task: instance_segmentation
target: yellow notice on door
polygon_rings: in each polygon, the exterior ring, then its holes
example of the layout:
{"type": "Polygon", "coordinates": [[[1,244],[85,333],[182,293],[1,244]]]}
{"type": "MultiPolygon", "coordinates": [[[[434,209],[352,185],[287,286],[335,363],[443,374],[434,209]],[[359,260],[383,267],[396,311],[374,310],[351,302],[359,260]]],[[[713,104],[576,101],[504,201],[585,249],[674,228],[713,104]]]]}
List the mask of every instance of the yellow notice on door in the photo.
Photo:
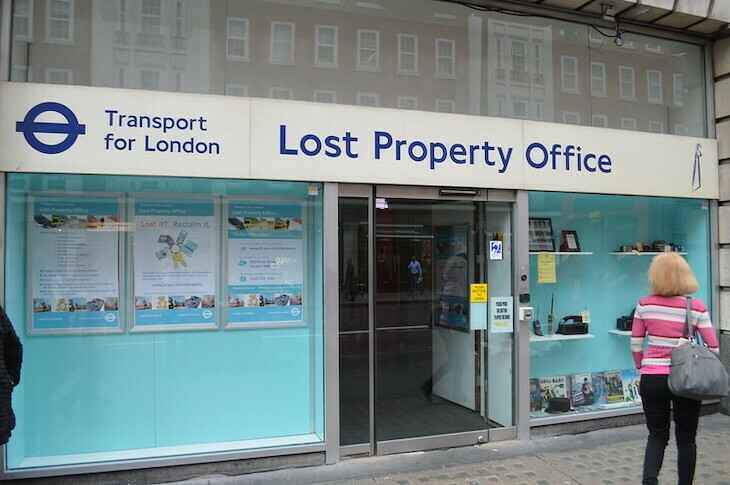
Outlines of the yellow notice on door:
{"type": "Polygon", "coordinates": [[[538,253],[538,260],[537,268],[538,272],[538,277],[537,279],[538,283],[556,283],[556,263],[555,254],[545,253],[538,253]]]}
{"type": "Polygon", "coordinates": [[[475,303],[487,303],[487,292],[488,294],[487,284],[471,284],[470,289],[470,302],[475,303]]]}

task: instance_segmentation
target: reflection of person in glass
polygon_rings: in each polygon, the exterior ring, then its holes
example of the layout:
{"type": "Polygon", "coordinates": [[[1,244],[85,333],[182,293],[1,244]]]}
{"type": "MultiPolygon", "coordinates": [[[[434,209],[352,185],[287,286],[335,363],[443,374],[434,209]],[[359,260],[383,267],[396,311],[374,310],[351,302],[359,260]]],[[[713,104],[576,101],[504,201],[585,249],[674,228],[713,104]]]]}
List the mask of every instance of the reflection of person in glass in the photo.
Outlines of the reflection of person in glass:
{"type": "MultiPolygon", "coordinates": [[[[414,255],[408,265],[408,268],[410,280],[410,296],[413,297],[415,289],[420,286],[419,282],[422,278],[423,273],[421,264],[414,255]]],[[[420,290],[421,294],[423,294],[423,290],[421,287],[420,290]]]]}
{"type": "Polygon", "coordinates": [[[347,300],[351,301],[355,301],[355,272],[351,257],[347,257],[346,260],[345,276],[343,284],[343,295],[347,300]]]}

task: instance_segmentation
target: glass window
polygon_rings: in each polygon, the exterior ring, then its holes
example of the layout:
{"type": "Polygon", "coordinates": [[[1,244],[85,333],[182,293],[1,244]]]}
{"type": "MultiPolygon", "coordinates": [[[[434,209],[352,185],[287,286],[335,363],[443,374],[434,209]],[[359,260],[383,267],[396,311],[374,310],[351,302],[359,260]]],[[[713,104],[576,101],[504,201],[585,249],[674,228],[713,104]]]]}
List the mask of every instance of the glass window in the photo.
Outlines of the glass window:
{"type": "MultiPolygon", "coordinates": [[[[701,286],[697,296],[708,302],[712,291],[708,258],[710,218],[706,200],[548,192],[530,192],[529,197],[529,215],[540,241],[549,241],[558,254],[533,250],[530,255],[530,283],[531,303],[535,310],[530,337],[531,417],[536,420],[556,415],[546,412],[552,397],[569,398],[572,415],[641,406],[636,373],[629,346],[630,333],[625,326],[639,299],[648,293],[647,271],[654,255],[662,251],[678,251],[689,262],[701,286]],[[600,285],[601,291],[595,292],[596,285],[600,285]]],[[[535,245],[539,242],[534,231],[535,245]]]]}
{"type": "Polygon", "coordinates": [[[244,85],[236,84],[227,84],[225,90],[226,95],[237,96],[248,96],[248,86],[244,85]]]}
{"type": "Polygon", "coordinates": [[[323,103],[337,103],[337,92],[329,90],[315,90],[313,93],[313,101],[323,103]]]}
{"type": "Polygon", "coordinates": [[[141,6],[139,43],[146,45],[162,45],[163,39],[161,30],[162,24],[162,9],[161,0],[143,0],[141,6]]]}
{"type": "Polygon", "coordinates": [[[597,127],[608,127],[608,120],[607,116],[603,115],[594,114],[591,119],[592,121],[592,126],[597,127]]]}
{"type": "Polygon", "coordinates": [[[591,70],[591,95],[595,96],[606,97],[606,92],[605,63],[591,62],[590,68],[591,70]]]}
{"type": "Polygon", "coordinates": [[[379,106],[379,95],[372,93],[366,93],[358,92],[356,98],[356,104],[360,106],[370,106],[374,107],[379,106]]]}
{"type": "Polygon", "coordinates": [[[436,75],[440,77],[454,77],[456,74],[456,45],[455,40],[438,38],[435,40],[436,44],[435,63],[436,61],[436,75]]]}
{"type": "Polygon", "coordinates": [[[322,186],[301,182],[78,175],[8,174],[6,193],[7,218],[6,277],[5,306],[28,356],[39,355],[42,359],[28,359],[23,368],[23,381],[12,396],[18,424],[6,449],[6,466],[11,470],[175,457],[320,443],[324,441],[322,273],[322,186]],[[280,262],[276,270],[264,269],[268,260],[280,262]]]}
{"type": "Polygon", "coordinates": [[[283,22],[273,21],[271,25],[270,52],[270,62],[276,64],[294,64],[294,52],[295,24],[288,22],[283,22]]]}
{"type": "Polygon", "coordinates": [[[663,104],[662,71],[652,70],[647,70],[647,90],[648,102],[656,104],[663,104]]]}
{"type": "Polygon", "coordinates": [[[379,57],[379,52],[380,48],[379,43],[379,32],[372,30],[358,30],[358,49],[357,68],[363,70],[378,70],[380,66],[379,57]]]}
{"type": "Polygon", "coordinates": [[[562,91],[569,93],[579,93],[578,78],[578,58],[571,56],[561,56],[562,78],[562,91]]]}
{"type": "Polygon", "coordinates": [[[418,100],[416,97],[408,96],[397,96],[397,107],[403,109],[418,109],[418,100]]]}
{"type": "Polygon", "coordinates": [[[27,41],[32,40],[32,22],[33,0],[19,0],[14,3],[13,24],[13,31],[15,39],[18,40],[27,41]]]}
{"type": "Polygon", "coordinates": [[[580,114],[576,112],[572,112],[566,111],[564,112],[563,113],[563,123],[570,124],[579,125],[580,123],[580,114]]]}
{"type": "Polygon", "coordinates": [[[418,36],[399,33],[398,36],[398,72],[408,74],[418,74],[418,36]]]}
{"type": "Polygon", "coordinates": [[[436,102],[436,108],[435,108],[437,112],[451,113],[455,113],[455,102],[452,100],[437,99],[436,102]]]}
{"type": "Polygon", "coordinates": [[[684,95],[686,91],[684,88],[684,76],[681,74],[674,74],[673,77],[674,106],[680,107],[684,106],[684,95]]]}
{"type": "Polygon", "coordinates": [[[619,66],[619,95],[621,99],[628,100],[636,100],[635,89],[634,68],[626,66],[619,66]]]}
{"type": "Polygon", "coordinates": [[[45,69],[66,69],[75,72],[71,83],[78,85],[141,88],[139,68],[159,71],[159,89],[226,95],[226,85],[249,85],[248,96],[266,96],[269,86],[282,86],[282,71],[270,64],[293,66],[286,72],[286,85],[302,95],[296,99],[312,100],[311,93],[322,88],[339,92],[336,103],[358,104],[357,91],[375,94],[392,107],[398,95],[419,99],[419,110],[437,111],[440,99],[456,100],[456,113],[563,122],[563,111],[580,112],[582,125],[592,124],[590,113],[606,114],[618,127],[621,116],[636,118],[638,130],[648,131],[649,121],[660,121],[671,134],[675,125],[684,125],[687,135],[707,136],[704,54],[703,46],[626,32],[622,48],[605,39],[591,25],[473,10],[455,2],[422,2],[418,0],[400,0],[376,10],[344,2],[333,7],[321,2],[273,2],[266,0],[203,2],[176,0],[116,0],[112,2],[75,2],[67,0],[20,0],[12,2],[14,31],[10,51],[11,80],[46,82],[45,69]],[[402,76],[398,82],[392,82],[396,75],[421,75],[424,54],[434,74],[416,82],[402,76]],[[470,71],[481,77],[457,76],[457,45],[460,58],[469,59],[470,71]],[[35,42],[30,50],[28,44],[41,28],[43,40],[51,36],[51,24],[58,40],[35,42]],[[338,68],[341,64],[348,67],[336,76],[317,68],[338,68]],[[670,103],[671,109],[658,114],[656,106],[670,103]],[[433,47],[423,53],[423,39],[433,47]],[[310,45],[297,45],[297,35],[310,45]],[[62,48],[73,41],[79,49],[62,48]],[[422,12],[417,20],[409,12],[422,12]],[[42,74],[30,79],[34,69],[42,74]]]}
{"type": "Polygon", "coordinates": [[[292,88],[274,86],[269,88],[269,97],[275,99],[293,99],[294,96],[292,88]]]}
{"type": "Polygon", "coordinates": [[[322,25],[317,25],[315,29],[315,65],[321,67],[337,67],[338,63],[338,28],[334,26],[322,25]]]}
{"type": "Polygon", "coordinates": [[[635,131],[637,128],[637,120],[634,118],[630,118],[622,117],[620,121],[620,123],[621,129],[635,131]]]}
{"type": "Polygon", "coordinates": [[[658,133],[664,133],[664,123],[660,121],[651,121],[650,119],[648,127],[649,131],[649,132],[658,133]]]}
{"type": "Polygon", "coordinates": [[[48,42],[73,42],[74,0],[48,0],[47,3],[46,33],[45,37],[48,42]]]}
{"type": "Polygon", "coordinates": [[[47,83],[56,84],[65,84],[69,85],[72,84],[73,76],[72,71],[67,69],[47,69],[45,74],[47,83]]]}
{"type": "Polygon", "coordinates": [[[243,18],[227,18],[227,44],[226,51],[228,59],[242,61],[249,61],[249,19],[243,18]]]}

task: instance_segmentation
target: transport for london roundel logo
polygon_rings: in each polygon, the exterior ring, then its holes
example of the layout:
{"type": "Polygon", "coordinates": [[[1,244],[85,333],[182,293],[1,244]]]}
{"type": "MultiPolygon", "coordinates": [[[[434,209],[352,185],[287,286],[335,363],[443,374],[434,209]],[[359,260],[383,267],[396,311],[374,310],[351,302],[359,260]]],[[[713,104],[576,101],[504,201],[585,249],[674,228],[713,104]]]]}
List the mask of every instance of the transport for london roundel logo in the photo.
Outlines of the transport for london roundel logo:
{"type": "Polygon", "coordinates": [[[86,133],[86,125],[79,122],[75,114],[65,105],[55,102],[43,102],[30,109],[23,120],[16,122],[16,132],[21,132],[30,146],[41,153],[48,154],[58,154],[68,149],[74,144],[78,137],[86,133]],[[46,113],[55,113],[64,118],[66,122],[37,121],[38,117],[46,113]],[[42,141],[38,138],[37,134],[43,134],[42,141]],[[49,140],[58,141],[50,144],[49,140]],[[59,137],[53,135],[61,135],[59,137]]]}

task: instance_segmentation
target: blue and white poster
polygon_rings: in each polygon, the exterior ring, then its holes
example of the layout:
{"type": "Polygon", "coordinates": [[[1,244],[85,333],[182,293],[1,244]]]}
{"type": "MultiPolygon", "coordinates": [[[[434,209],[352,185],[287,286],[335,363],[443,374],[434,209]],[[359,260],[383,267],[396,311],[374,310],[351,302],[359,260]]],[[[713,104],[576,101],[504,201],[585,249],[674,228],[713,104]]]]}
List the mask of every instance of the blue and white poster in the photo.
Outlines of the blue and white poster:
{"type": "Polygon", "coordinates": [[[32,316],[30,331],[34,333],[53,333],[103,331],[120,331],[119,308],[119,235],[123,225],[119,223],[120,206],[118,197],[92,197],[36,196],[30,205],[32,212],[29,222],[29,239],[31,250],[29,261],[31,278],[32,316]]]}
{"type": "Polygon", "coordinates": [[[216,325],[216,277],[218,241],[214,199],[201,198],[137,198],[134,202],[134,326],[153,330],[189,328],[209,328],[216,325]]]}
{"type": "Polygon", "coordinates": [[[248,326],[262,324],[297,324],[303,322],[303,231],[302,204],[293,202],[261,202],[245,200],[229,200],[227,214],[228,232],[228,324],[248,326]]]}
{"type": "Polygon", "coordinates": [[[436,263],[434,272],[439,298],[436,308],[434,318],[436,325],[443,327],[466,332],[470,330],[467,298],[468,282],[468,228],[464,226],[446,226],[435,229],[435,255],[436,263]]]}

